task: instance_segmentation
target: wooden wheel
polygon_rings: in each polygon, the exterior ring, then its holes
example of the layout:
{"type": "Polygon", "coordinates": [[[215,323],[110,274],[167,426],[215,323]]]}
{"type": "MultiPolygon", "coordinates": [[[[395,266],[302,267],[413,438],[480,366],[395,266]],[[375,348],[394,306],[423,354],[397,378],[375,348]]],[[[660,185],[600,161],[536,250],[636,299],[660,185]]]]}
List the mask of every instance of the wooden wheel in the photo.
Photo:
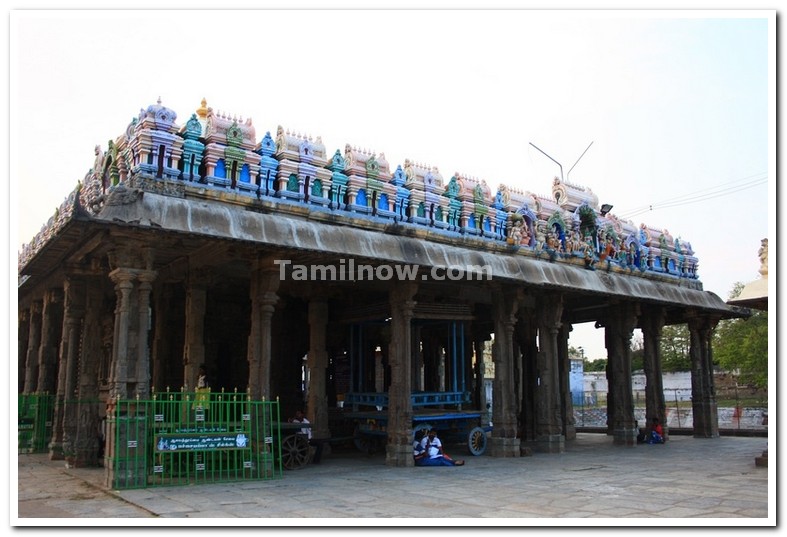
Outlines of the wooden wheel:
{"type": "Polygon", "coordinates": [[[365,454],[370,455],[374,453],[375,449],[375,439],[370,435],[366,434],[358,427],[355,428],[353,442],[356,448],[361,452],[365,454]]]}
{"type": "Polygon", "coordinates": [[[482,427],[474,427],[469,432],[467,438],[467,443],[470,453],[475,456],[479,456],[484,453],[487,445],[487,438],[486,433],[482,427]]]}
{"type": "Polygon", "coordinates": [[[368,455],[372,455],[378,452],[384,445],[386,440],[385,436],[366,433],[357,427],[355,428],[353,442],[356,448],[361,452],[368,455]]]}
{"type": "Polygon", "coordinates": [[[284,468],[290,470],[299,469],[306,465],[309,461],[310,455],[310,448],[308,440],[305,435],[297,434],[286,436],[282,441],[282,463],[284,468]]]}

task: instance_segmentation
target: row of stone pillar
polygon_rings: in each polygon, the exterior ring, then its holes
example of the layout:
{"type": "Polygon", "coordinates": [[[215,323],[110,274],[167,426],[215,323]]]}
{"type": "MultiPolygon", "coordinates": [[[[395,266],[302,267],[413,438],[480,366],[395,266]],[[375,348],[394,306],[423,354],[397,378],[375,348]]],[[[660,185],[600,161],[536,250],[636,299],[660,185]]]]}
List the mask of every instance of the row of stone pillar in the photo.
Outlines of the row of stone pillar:
{"type": "MultiPolygon", "coordinates": [[[[522,438],[544,452],[563,452],[565,439],[573,437],[573,412],[568,386],[567,344],[570,327],[563,320],[564,301],[560,293],[541,294],[534,303],[521,288],[499,286],[492,287],[492,309],[494,340],[493,429],[490,450],[493,456],[519,456],[522,438]],[[518,371],[517,347],[524,357],[518,371]]],[[[71,271],[61,288],[48,291],[20,314],[20,341],[20,369],[24,369],[23,393],[56,393],[54,432],[50,453],[52,458],[65,458],[77,466],[95,464],[98,415],[95,405],[80,407],[75,401],[98,399],[98,365],[103,351],[102,326],[103,276],[98,272],[71,271]]],[[[128,251],[113,257],[115,267],[108,275],[116,294],[109,377],[109,398],[147,398],[150,394],[150,354],[148,346],[151,293],[156,276],[143,249],[136,257],[128,251]]],[[[616,444],[634,445],[636,436],[631,388],[631,335],[639,323],[645,338],[646,405],[648,414],[665,421],[659,343],[665,313],[659,307],[641,311],[634,302],[610,303],[604,320],[609,361],[609,428],[616,444]]],[[[414,282],[397,282],[389,293],[391,317],[389,410],[387,464],[398,466],[411,466],[412,404],[414,342],[412,324],[417,286],[414,282]]],[[[272,321],[280,280],[279,271],[269,259],[260,258],[253,266],[250,280],[251,324],[247,349],[250,397],[257,399],[270,399],[272,321]]],[[[690,319],[693,399],[696,436],[718,436],[710,340],[716,320],[696,315],[690,319]]],[[[308,408],[316,439],[329,437],[326,389],[328,304],[324,299],[314,298],[309,304],[309,349],[307,357],[311,378],[308,408]]],[[[206,300],[206,281],[191,273],[187,286],[185,343],[183,353],[184,377],[192,386],[196,379],[196,369],[204,359],[202,331],[206,300]]],[[[482,360],[483,337],[476,339],[477,359],[482,360]]]]}

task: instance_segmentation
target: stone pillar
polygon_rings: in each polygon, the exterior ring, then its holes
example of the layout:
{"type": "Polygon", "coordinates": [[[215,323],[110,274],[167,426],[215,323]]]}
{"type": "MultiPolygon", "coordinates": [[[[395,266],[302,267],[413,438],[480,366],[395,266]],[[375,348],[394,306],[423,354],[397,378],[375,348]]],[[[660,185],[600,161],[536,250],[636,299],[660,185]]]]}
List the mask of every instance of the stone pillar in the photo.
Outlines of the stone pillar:
{"type": "Polygon", "coordinates": [[[195,391],[198,375],[198,368],[205,363],[205,349],[203,336],[204,332],[204,321],[206,308],[207,288],[207,278],[197,269],[190,269],[186,291],[185,316],[185,330],[183,354],[183,364],[184,368],[183,381],[185,391],[195,391]]]}
{"type": "Polygon", "coordinates": [[[151,384],[155,393],[165,391],[168,386],[165,379],[167,378],[168,344],[170,336],[167,332],[168,323],[170,318],[171,304],[173,292],[171,285],[160,286],[155,299],[155,323],[156,323],[154,331],[155,337],[153,344],[151,361],[152,373],[152,379],[151,384]]]}
{"type": "Polygon", "coordinates": [[[86,287],[85,308],[78,376],[78,394],[80,402],[78,411],[73,466],[78,467],[98,466],[99,462],[100,441],[102,433],[100,411],[98,404],[99,392],[99,368],[103,352],[102,345],[103,289],[100,279],[96,278],[86,287]]]}
{"type": "Polygon", "coordinates": [[[24,393],[27,359],[28,345],[30,334],[30,308],[23,308],[18,313],[18,387],[17,394],[24,393]]]}
{"type": "Polygon", "coordinates": [[[412,423],[413,415],[411,395],[412,390],[411,357],[411,321],[416,303],[413,299],[417,290],[417,284],[410,282],[394,282],[394,286],[389,295],[391,311],[391,339],[389,345],[389,362],[391,369],[391,383],[389,389],[388,424],[386,454],[386,465],[391,466],[403,467],[414,465],[412,446],[413,438],[412,423]]]}
{"type": "Polygon", "coordinates": [[[147,399],[150,393],[149,336],[149,298],[152,283],[157,275],[152,269],[153,261],[153,250],[128,238],[118,237],[119,246],[109,253],[110,272],[109,277],[113,283],[116,296],[112,356],[110,371],[106,434],[108,439],[105,455],[105,480],[107,486],[114,486],[117,477],[119,483],[138,483],[143,480],[146,471],[143,459],[136,456],[137,450],[147,443],[147,429],[127,427],[123,424],[133,415],[137,418],[145,418],[146,406],[130,403],[117,405],[118,400],[147,399]]]}
{"type": "Polygon", "coordinates": [[[84,315],[85,286],[82,280],[72,275],[68,275],[65,280],[64,291],[64,316],[60,351],[61,361],[58,378],[58,391],[54,409],[53,430],[53,437],[49,446],[49,459],[54,460],[61,460],[66,459],[69,464],[73,462],[74,454],[74,441],[76,433],[76,423],[77,395],[76,382],[81,326],[84,315]]]}
{"type": "Polygon", "coordinates": [[[643,364],[646,380],[645,392],[646,406],[646,423],[641,426],[646,427],[652,417],[657,417],[663,426],[665,439],[668,439],[668,431],[666,411],[666,404],[664,395],[661,350],[661,340],[662,332],[665,322],[665,311],[663,307],[652,306],[644,308],[640,323],[643,334],[643,345],[644,349],[643,364]]]}
{"type": "Polygon", "coordinates": [[[492,299],[494,332],[493,355],[495,370],[493,389],[493,428],[490,446],[491,455],[497,457],[518,457],[520,453],[520,440],[517,436],[517,423],[515,393],[515,385],[513,375],[514,358],[513,351],[513,333],[520,296],[516,291],[498,286],[492,290],[492,299]]]}
{"type": "Polygon", "coordinates": [[[573,407],[573,402],[570,384],[570,373],[571,367],[568,349],[569,335],[572,329],[570,323],[563,323],[557,335],[558,343],[558,369],[561,404],[561,412],[562,430],[566,441],[576,439],[576,428],[573,407]]]}
{"type": "Polygon", "coordinates": [[[421,334],[422,326],[418,325],[412,327],[412,347],[411,351],[412,363],[412,384],[413,391],[424,391],[423,378],[423,364],[424,362],[421,347],[421,334]]]}
{"type": "Polygon", "coordinates": [[[549,453],[562,453],[565,449],[565,438],[562,425],[560,380],[559,375],[558,336],[562,323],[563,297],[559,294],[541,296],[537,312],[539,339],[539,351],[537,357],[537,364],[538,384],[536,390],[536,404],[537,410],[535,447],[537,451],[549,453]]]}
{"type": "Polygon", "coordinates": [[[537,439],[537,416],[538,412],[537,393],[539,386],[537,333],[538,334],[536,319],[535,300],[531,306],[520,308],[515,334],[517,344],[522,354],[522,377],[518,380],[521,384],[522,399],[520,403],[521,410],[520,419],[520,436],[523,447],[523,453],[532,453],[537,439]]]}
{"type": "Polygon", "coordinates": [[[112,357],[110,367],[110,398],[129,398],[127,388],[129,357],[130,304],[133,285],[134,273],[124,269],[116,269],[110,273],[110,278],[115,285],[116,299],[113,342],[112,357]]]}
{"type": "Polygon", "coordinates": [[[691,379],[692,383],[692,402],[694,437],[699,438],[714,438],[719,437],[717,405],[713,373],[711,337],[719,319],[715,317],[694,315],[689,318],[688,324],[690,332],[690,355],[692,363],[691,379]]]}
{"type": "Polygon", "coordinates": [[[490,416],[487,406],[488,402],[486,397],[485,380],[485,362],[484,353],[486,340],[489,339],[489,335],[485,333],[476,331],[473,338],[473,346],[475,354],[475,389],[474,398],[478,405],[478,407],[481,412],[481,421],[484,426],[490,422],[490,416]]]}
{"type": "Polygon", "coordinates": [[[57,374],[59,358],[59,348],[62,330],[62,319],[63,297],[62,289],[49,289],[46,294],[43,304],[41,331],[41,340],[39,349],[38,360],[39,365],[37,385],[37,393],[55,394],[57,390],[57,374]]]}
{"type": "Polygon", "coordinates": [[[308,315],[310,332],[309,349],[307,356],[307,366],[309,370],[308,413],[308,418],[313,425],[312,436],[315,440],[330,439],[330,432],[328,424],[328,403],[326,393],[328,358],[328,353],[326,347],[326,329],[328,321],[328,303],[322,300],[311,300],[309,304],[308,315]]]}
{"type": "Polygon", "coordinates": [[[110,394],[124,398],[135,396],[146,399],[150,392],[150,355],[148,342],[150,324],[149,309],[152,284],[158,274],[153,269],[154,250],[146,245],[126,237],[118,237],[119,246],[110,252],[109,259],[111,270],[109,277],[115,285],[116,303],[114,326],[112,363],[110,369],[110,394]]]}
{"type": "Polygon", "coordinates": [[[280,282],[279,269],[273,265],[272,260],[262,258],[256,261],[252,269],[250,287],[251,309],[251,324],[247,356],[249,364],[249,394],[253,400],[270,399],[271,353],[271,320],[275,310],[274,306],[278,300],[277,292],[280,282]]]}
{"type": "Polygon", "coordinates": [[[614,445],[636,446],[637,427],[635,426],[631,371],[631,339],[634,329],[637,325],[637,318],[639,314],[639,305],[634,303],[621,302],[610,304],[605,335],[608,353],[608,380],[610,394],[608,404],[611,409],[608,418],[608,423],[613,436],[614,445]]]}
{"type": "Polygon", "coordinates": [[[149,345],[150,309],[150,298],[153,282],[157,276],[155,271],[141,271],[137,274],[138,312],[139,318],[137,336],[138,340],[137,345],[136,369],[135,376],[137,380],[136,395],[143,399],[150,399],[151,381],[150,352],[149,345]]]}
{"type": "Polygon", "coordinates": [[[27,352],[25,372],[25,380],[23,393],[27,394],[31,394],[38,391],[38,380],[39,364],[38,357],[40,349],[43,304],[43,300],[36,300],[31,304],[30,311],[30,326],[28,336],[27,352]]]}

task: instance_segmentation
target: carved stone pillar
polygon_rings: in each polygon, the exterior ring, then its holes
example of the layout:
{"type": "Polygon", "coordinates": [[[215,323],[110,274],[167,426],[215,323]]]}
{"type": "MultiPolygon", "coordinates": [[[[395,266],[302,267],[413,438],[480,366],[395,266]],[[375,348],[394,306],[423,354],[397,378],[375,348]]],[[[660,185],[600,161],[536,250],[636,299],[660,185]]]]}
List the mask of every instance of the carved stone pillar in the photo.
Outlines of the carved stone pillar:
{"type": "Polygon", "coordinates": [[[151,374],[152,378],[151,384],[155,393],[163,391],[167,388],[167,367],[169,358],[168,353],[168,345],[171,335],[167,333],[167,329],[170,318],[170,312],[172,308],[172,301],[173,291],[170,285],[159,286],[159,290],[156,294],[155,305],[155,337],[151,351],[152,352],[151,363],[152,370],[151,374]]]}
{"type": "Polygon", "coordinates": [[[271,260],[261,259],[256,261],[252,270],[250,286],[251,308],[251,324],[247,356],[249,364],[249,393],[253,400],[270,399],[271,354],[271,321],[278,298],[277,292],[280,282],[279,270],[273,264],[271,260]]]}
{"type": "Polygon", "coordinates": [[[645,392],[646,404],[646,423],[642,426],[647,426],[652,417],[657,417],[663,426],[665,439],[668,438],[668,431],[666,411],[666,404],[664,395],[661,350],[661,340],[662,332],[665,322],[665,312],[663,307],[653,307],[644,308],[640,323],[643,334],[643,364],[646,380],[645,392]]]}
{"type": "Polygon", "coordinates": [[[145,417],[145,406],[123,405],[113,408],[117,399],[126,400],[134,398],[146,399],[150,393],[150,371],[148,342],[149,338],[149,300],[152,283],[157,275],[152,269],[154,251],[126,237],[118,237],[118,246],[109,253],[110,272],[109,277],[114,284],[116,301],[109,385],[109,394],[107,426],[107,448],[105,454],[105,482],[110,487],[118,476],[121,481],[130,480],[137,483],[146,470],[137,458],[132,462],[121,460],[115,465],[116,450],[124,450],[127,443],[136,442],[136,446],[145,446],[147,441],[146,430],[119,426],[117,420],[124,418],[125,413],[133,413],[138,417],[145,417]],[[115,437],[119,439],[118,445],[114,441],[115,437]]]}
{"type": "Polygon", "coordinates": [[[64,288],[64,316],[60,351],[61,361],[58,378],[58,391],[54,409],[53,430],[53,436],[49,446],[49,456],[51,460],[61,460],[65,458],[69,464],[73,462],[74,452],[74,442],[76,434],[76,412],[77,408],[76,393],[79,346],[82,322],[84,315],[85,286],[83,280],[72,275],[66,277],[64,288]]]}
{"type": "Polygon", "coordinates": [[[421,348],[421,336],[422,326],[418,325],[412,327],[412,346],[411,350],[412,364],[412,387],[414,391],[424,391],[422,374],[423,368],[423,356],[421,348]]]}
{"type": "Polygon", "coordinates": [[[412,430],[412,420],[413,414],[411,396],[412,389],[411,358],[411,321],[416,303],[413,299],[417,290],[417,284],[410,282],[395,282],[389,296],[391,311],[391,339],[389,345],[389,362],[391,370],[391,383],[389,388],[388,425],[386,456],[386,465],[401,467],[414,465],[412,450],[413,435],[412,430]]]}
{"type": "Polygon", "coordinates": [[[43,300],[36,300],[32,302],[30,310],[30,325],[28,338],[26,364],[25,371],[25,380],[23,392],[26,394],[31,394],[38,391],[38,382],[39,362],[38,358],[40,349],[42,320],[43,300]]]}
{"type": "Polygon", "coordinates": [[[536,404],[537,408],[536,427],[536,439],[535,446],[537,451],[549,453],[562,453],[565,449],[565,438],[562,425],[560,379],[559,375],[558,334],[562,325],[563,297],[559,294],[541,296],[537,311],[539,338],[539,350],[537,358],[538,385],[536,389],[536,404]]]}
{"type": "Polygon", "coordinates": [[[26,365],[29,339],[30,335],[30,309],[26,308],[19,311],[18,316],[18,386],[17,393],[24,393],[26,370],[26,365]]]}
{"type": "Polygon", "coordinates": [[[490,419],[490,415],[487,407],[488,403],[486,395],[485,368],[485,359],[484,355],[485,347],[485,343],[489,338],[489,334],[476,331],[473,338],[473,346],[475,354],[475,389],[474,398],[478,403],[478,407],[481,412],[481,420],[483,425],[489,424],[490,419]]]}
{"type": "Polygon", "coordinates": [[[110,397],[125,399],[138,396],[143,399],[148,397],[150,392],[149,335],[149,303],[152,284],[157,274],[152,269],[153,250],[127,241],[110,254],[110,265],[114,268],[108,275],[115,285],[116,301],[112,355],[109,384],[110,388],[110,397]]]}
{"type": "Polygon", "coordinates": [[[86,288],[85,307],[85,316],[83,326],[81,351],[78,376],[78,396],[80,403],[78,411],[73,466],[78,467],[98,466],[99,461],[99,443],[102,432],[100,426],[100,410],[97,402],[99,395],[99,369],[103,352],[102,338],[103,296],[102,282],[96,277],[86,288]]]}
{"type": "Polygon", "coordinates": [[[561,404],[561,417],[563,434],[566,440],[574,440],[576,437],[576,430],[573,406],[573,400],[570,385],[570,375],[571,365],[568,350],[568,346],[569,335],[572,329],[571,325],[567,323],[563,323],[557,335],[558,343],[558,369],[561,404]]]}
{"type": "Polygon", "coordinates": [[[520,440],[517,436],[517,424],[515,392],[515,385],[513,375],[514,365],[513,334],[520,297],[518,292],[497,286],[492,293],[494,331],[493,356],[495,371],[493,387],[493,430],[490,445],[490,455],[497,457],[518,457],[520,453],[520,440]]]}
{"type": "Polygon", "coordinates": [[[41,331],[41,339],[38,357],[39,365],[37,387],[37,392],[55,394],[57,390],[57,374],[59,358],[59,350],[62,328],[63,293],[62,289],[51,289],[46,293],[43,305],[41,331]]]}
{"type": "Polygon", "coordinates": [[[149,346],[150,306],[150,297],[153,283],[157,274],[153,271],[141,271],[137,274],[138,312],[139,318],[137,336],[138,340],[137,345],[136,372],[137,385],[136,394],[142,399],[148,399],[150,395],[151,383],[150,351],[149,346]]]}
{"type": "Polygon", "coordinates": [[[639,305],[634,303],[618,303],[610,305],[606,329],[606,339],[608,354],[608,380],[610,392],[608,406],[612,407],[608,415],[608,424],[613,436],[613,443],[617,445],[632,446],[636,445],[637,430],[634,417],[634,406],[632,392],[631,363],[631,339],[634,329],[637,325],[637,318],[639,314],[639,305]]]}
{"type": "Polygon", "coordinates": [[[185,316],[185,332],[183,354],[184,373],[183,374],[185,391],[194,391],[197,384],[199,367],[205,363],[205,348],[203,335],[205,327],[204,322],[206,309],[207,289],[208,278],[205,272],[195,269],[190,269],[186,291],[185,316]]]}
{"type": "Polygon", "coordinates": [[[691,379],[692,383],[692,404],[694,431],[694,437],[701,438],[715,438],[719,436],[718,425],[718,415],[713,373],[711,337],[719,319],[715,317],[694,315],[689,320],[688,324],[690,332],[690,355],[692,363],[691,379]]]}
{"type": "Polygon", "coordinates": [[[535,444],[538,436],[537,431],[537,417],[538,413],[537,394],[539,386],[538,358],[539,354],[537,342],[538,330],[536,319],[538,318],[535,307],[535,300],[531,306],[520,308],[518,321],[515,333],[517,343],[522,354],[522,368],[520,382],[522,387],[521,391],[522,395],[520,421],[520,436],[522,444],[527,446],[531,450],[536,448],[535,444]]]}
{"type": "Polygon", "coordinates": [[[308,417],[313,424],[312,435],[313,439],[330,439],[330,432],[328,424],[328,404],[326,392],[328,357],[326,346],[326,330],[328,319],[328,303],[320,300],[312,300],[309,304],[308,314],[310,331],[309,348],[307,356],[307,367],[309,368],[308,417]]]}
{"type": "Polygon", "coordinates": [[[134,276],[133,272],[123,269],[116,269],[110,273],[110,277],[115,285],[116,300],[112,356],[109,381],[111,399],[120,398],[125,399],[129,397],[127,386],[129,361],[129,341],[131,298],[134,276]]]}

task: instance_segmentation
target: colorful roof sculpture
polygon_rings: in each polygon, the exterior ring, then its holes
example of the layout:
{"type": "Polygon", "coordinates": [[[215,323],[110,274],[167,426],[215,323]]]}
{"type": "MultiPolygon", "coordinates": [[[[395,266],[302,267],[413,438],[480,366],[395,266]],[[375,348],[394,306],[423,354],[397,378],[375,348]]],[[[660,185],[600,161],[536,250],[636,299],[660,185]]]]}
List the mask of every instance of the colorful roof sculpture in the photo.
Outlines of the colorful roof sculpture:
{"type": "Polygon", "coordinates": [[[697,261],[690,243],[663,230],[625,220],[600,209],[598,197],[590,188],[553,178],[550,196],[539,195],[504,183],[492,190],[485,180],[457,172],[444,179],[437,167],[406,160],[393,171],[384,154],[346,144],[343,150],[328,151],[320,136],[291,133],[278,125],[275,138],[268,131],[258,142],[252,120],[214,111],[204,99],[182,127],[176,124],[177,114],[159,102],[141,110],[122,134],[111,142],[105,151],[97,147],[94,167],[37,236],[19,254],[20,275],[29,259],[75,214],[98,217],[111,190],[121,184],[181,199],[197,189],[202,199],[222,204],[260,206],[290,214],[301,214],[294,207],[334,214],[325,224],[394,232],[410,229],[435,242],[492,251],[497,255],[526,256],[549,262],[575,265],[584,268],[677,282],[699,290],[697,261]]]}

